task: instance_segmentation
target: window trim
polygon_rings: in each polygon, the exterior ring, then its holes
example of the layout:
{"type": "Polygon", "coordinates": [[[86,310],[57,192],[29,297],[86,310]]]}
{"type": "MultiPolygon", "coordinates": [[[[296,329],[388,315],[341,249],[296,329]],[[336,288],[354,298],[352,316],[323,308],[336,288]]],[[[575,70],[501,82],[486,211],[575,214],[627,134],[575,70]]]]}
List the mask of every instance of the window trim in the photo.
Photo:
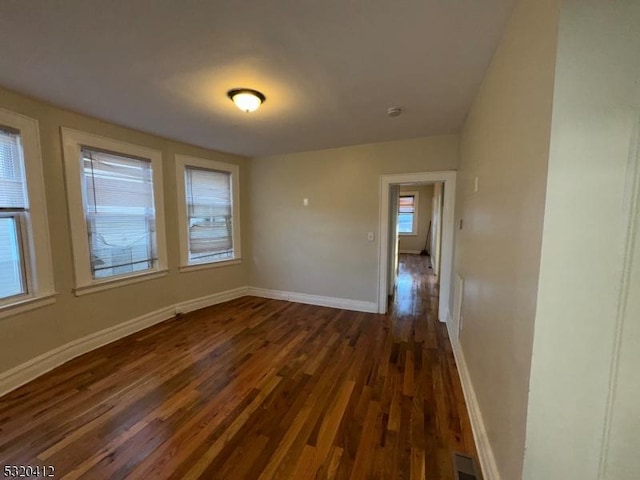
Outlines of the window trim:
{"type": "Polygon", "coordinates": [[[419,191],[400,191],[398,194],[398,217],[400,213],[399,211],[400,205],[400,197],[413,196],[414,198],[414,209],[412,227],[412,232],[398,232],[399,236],[418,236],[418,225],[419,197],[419,191]]]}
{"type": "Polygon", "coordinates": [[[178,221],[180,260],[180,271],[185,272],[240,264],[242,260],[241,251],[241,241],[239,173],[239,166],[234,164],[184,155],[176,153],[175,157],[178,209],[178,221]],[[231,175],[232,225],[233,259],[213,260],[205,262],[189,262],[189,253],[187,201],[185,182],[185,172],[187,167],[193,167],[226,172],[231,175]]]}
{"type": "Polygon", "coordinates": [[[72,245],[75,280],[74,294],[78,296],[164,276],[168,271],[165,225],[164,198],[162,163],[162,155],[160,151],[141,146],[64,127],[60,127],[63,147],[66,187],[72,245]],[[147,270],[120,275],[97,280],[91,274],[89,241],[87,236],[86,207],[82,190],[83,172],[81,158],[81,149],[83,147],[100,149],[123,155],[147,159],[151,162],[152,170],[157,252],[158,259],[154,268],[147,270]]]}
{"type": "Polygon", "coordinates": [[[0,300],[0,318],[15,314],[55,302],[55,293],[46,199],[38,121],[30,117],[0,108],[0,124],[18,131],[21,139],[29,209],[16,214],[18,227],[20,231],[26,289],[26,293],[0,300]]]}

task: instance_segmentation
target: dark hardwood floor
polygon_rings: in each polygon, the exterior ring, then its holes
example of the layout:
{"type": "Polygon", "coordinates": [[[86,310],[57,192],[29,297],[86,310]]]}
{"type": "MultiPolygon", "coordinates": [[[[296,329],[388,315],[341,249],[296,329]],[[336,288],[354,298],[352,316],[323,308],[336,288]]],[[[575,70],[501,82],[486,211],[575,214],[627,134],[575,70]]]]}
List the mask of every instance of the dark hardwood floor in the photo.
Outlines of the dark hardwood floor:
{"type": "Polygon", "coordinates": [[[245,297],[168,321],[77,358],[0,399],[0,465],[54,465],[56,479],[331,479],[453,479],[451,453],[456,450],[475,457],[475,449],[460,383],[444,325],[437,322],[437,286],[424,257],[402,254],[397,292],[389,314],[384,316],[250,297],[245,297]]]}

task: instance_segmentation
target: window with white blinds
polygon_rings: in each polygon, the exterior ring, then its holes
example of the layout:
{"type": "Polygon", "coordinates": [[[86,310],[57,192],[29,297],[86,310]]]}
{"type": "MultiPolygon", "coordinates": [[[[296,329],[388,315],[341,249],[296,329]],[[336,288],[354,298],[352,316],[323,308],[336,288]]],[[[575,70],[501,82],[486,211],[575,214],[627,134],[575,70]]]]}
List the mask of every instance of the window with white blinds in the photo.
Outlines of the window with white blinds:
{"type": "Polygon", "coordinates": [[[157,258],[155,231],[155,215],[152,169],[150,160],[133,158],[85,147],[82,150],[84,199],[90,257],[90,265],[93,278],[98,279],[153,269],[157,258]]]}
{"type": "Polygon", "coordinates": [[[156,278],[167,274],[167,259],[164,226],[164,217],[162,169],[162,153],[156,150],[67,128],[62,128],[68,207],[69,211],[75,275],[75,295],[81,295],[156,278]]]}
{"type": "Polygon", "coordinates": [[[55,299],[45,195],[45,191],[38,128],[38,123],[35,119],[0,108],[0,318],[22,311],[53,303],[55,299]]]}
{"type": "Polygon", "coordinates": [[[14,209],[23,210],[27,208],[27,194],[20,134],[5,127],[0,127],[0,207],[4,209],[14,209]]]}
{"type": "Polygon", "coordinates": [[[239,166],[231,164],[180,155],[176,155],[177,178],[183,180],[178,182],[180,245],[181,268],[190,269],[229,264],[240,260],[239,181],[239,166]]]}
{"type": "Polygon", "coordinates": [[[190,263],[199,263],[233,258],[233,230],[231,172],[209,170],[188,165],[185,169],[185,183],[187,207],[189,259],[190,263]]]}
{"type": "Polygon", "coordinates": [[[26,278],[25,249],[25,244],[22,240],[22,230],[27,227],[26,216],[28,211],[27,190],[20,132],[0,126],[0,273],[0,300],[25,294],[28,290],[26,278]]]}

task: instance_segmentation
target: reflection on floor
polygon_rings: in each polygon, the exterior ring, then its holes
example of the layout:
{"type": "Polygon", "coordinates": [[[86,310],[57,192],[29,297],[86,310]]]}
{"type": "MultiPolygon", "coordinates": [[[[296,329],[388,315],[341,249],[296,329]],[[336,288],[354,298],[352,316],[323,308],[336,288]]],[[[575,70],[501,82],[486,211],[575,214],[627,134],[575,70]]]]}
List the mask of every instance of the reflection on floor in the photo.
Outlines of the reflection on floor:
{"type": "Polygon", "coordinates": [[[418,479],[453,480],[452,451],[476,455],[459,380],[444,325],[437,321],[437,285],[422,256],[403,256],[396,298],[388,315],[370,314],[247,296],[168,321],[77,358],[0,399],[0,465],[53,465],[56,478],[67,479],[325,479],[418,479]]]}
{"type": "Polygon", "coordinates": [[[398,271],[395,294],[392,300],[390,307],[395,314],[399,316],[406,315],[416,315],[420,313],[428,314],[429,312],[422,309],[430,309],[438,304],[438,287],[437,280],[429,267],[430,263],[430,257],[417,255],[405,254],[399,254],[398,271]]]}

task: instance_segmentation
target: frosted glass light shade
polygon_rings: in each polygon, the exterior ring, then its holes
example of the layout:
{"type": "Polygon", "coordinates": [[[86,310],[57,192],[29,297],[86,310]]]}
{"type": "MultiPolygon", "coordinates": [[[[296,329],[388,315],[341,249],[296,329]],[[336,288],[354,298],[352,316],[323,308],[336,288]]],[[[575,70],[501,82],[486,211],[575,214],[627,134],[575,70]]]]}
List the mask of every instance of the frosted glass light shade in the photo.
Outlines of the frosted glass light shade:
{"type": "Polygon", "coordinates": [[[228,92],[229,97],[239,109],[245,112],[252,112],[258,109],[265,100],[265,96],[261,93],[255,90],[247,89],[235,89],[228,92]]]}

